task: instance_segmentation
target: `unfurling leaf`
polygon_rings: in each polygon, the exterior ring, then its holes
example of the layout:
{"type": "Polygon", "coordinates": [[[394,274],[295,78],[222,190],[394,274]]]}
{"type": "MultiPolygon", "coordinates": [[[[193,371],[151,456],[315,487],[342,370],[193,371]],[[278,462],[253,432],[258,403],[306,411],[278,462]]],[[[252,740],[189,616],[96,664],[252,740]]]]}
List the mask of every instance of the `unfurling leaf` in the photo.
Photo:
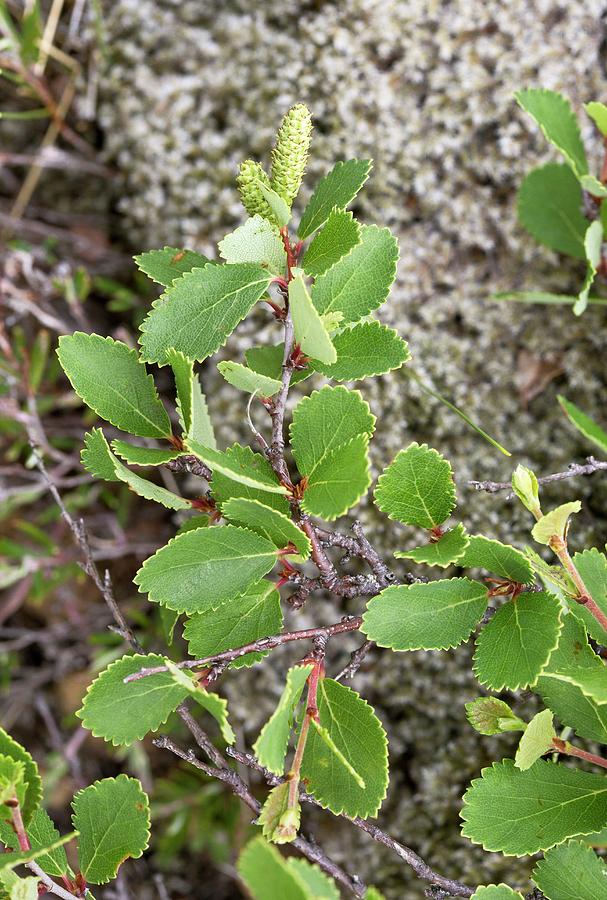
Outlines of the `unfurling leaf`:
{"type": "Polygon", "coordinates": [[[532,470],[519,463],[512,476],[512,487],[515,494],[523,504],[529,511],[541,514],[539,502],[539,486],[537,478],[532,470]]]}
{"type": "Polygon", "coordinates": [[[191,439],[216,450],[216,440],[205,397],[202,392],[199,379],[193,369],[193,361],[180,352],[171,348],[167,352],[167,360],[173,370],[177,394],[177,407],[185,441],[191,439]]]}
{"type": "Polygon", "coordinates": [[[166,247],[160,250],[154,250],[146,252],[134,257],[139,269],[156,282],[166,287],[170,286],[175,279],[197,267],[203,267],[211,262],[208,258],[201,254],[191,250],[166,247]]]}
{"type": "Polygon", "coordinates": [[[527,726],[520,740],[515,757],[515,766],[521,770],[527,770],[552,747],[553,740],[556,736],[553,724],[553,715],[550,709],[546,709],[536,714],[527,726]]]}
{"type": "Polygon", "coordinates": [[[289,306],[294,330],[295,340],[305,355],[330,365],[336,362],[337,354],[327,330],[319,314],[313,304],[302,276],[298,275],[289,283],[289,306]]]}
{"type": "Polygon", "coordinates": [[[526,724],[514,714],[508,704],[496,697],[481,697],[466,704],[466,713],[468,720],[474,729],[481,734],[488,735],[493,735],[511,731],[524,731],[526,724]]]}
{"type": "Polygon", "coordinates": [[[361,160],[353,159],[343,162],[337,162],[332,169],[318,184],[303,214],[298,230],[298,236],[302,240],[308,237],[325,223],[334,209],[345,209],[354,199],[369,176],[372,165],[371,160],[361,160]]]}
{"type": "Polygon", "coordinates": [[[276,379],[266,377],[248,367],[233,361],[221,361],[217,366],[218,370],[228,383],[247,393],[255,393],[261,397],[270,397],[276,394],[281,388],[281,381],[276,379]]]}
{"type": "Polygon", "coordinates": [[[257,820],[257,824],[261,826],[263,836],[274,843],[279,844],[289,843],[295,839],[300,826],[300,807],[299,798],[297,797],[295,806],[289,807],[288,802],[290,785],[289,781],[285,781],[272,789],[268,795],[257,820]]]}
{"type": "Polygon", "coordinates": [[[568,529],[570,516],[581,510],[581,501],[573,501],[561,505],[543,516],[533,527],[532,532],[533,537],[538,543],[549,545],[552,538],[555,537],[563,539],[566,535],[568,529]]]}
{"type": "Polygon", "coordinates": [[[256,215],[249,219],[241,226],[229,234],[217,245],[221,256],[228,263],[256,263],[276,275],[281,275],[285,273],[287,260],[284,245],[277,228],[260,215],[256,215]]]}
{"type": "Polygon", "coordinates": [[[284,228],[289,224],[291,217],[291,213],[290,206],[283,197],[270,187],[269,187],[261,180],[259,187],[261,193],[271,211],[273,221],[275,221],[280,228],[284,228]]]}
{"type": "Polygon", "coordinates": [[[590,224],[585,232],[584,241],[584,248],[587,265],[587,271],[583,286],[573,307],[573,311],[575,315],[581,315],[587,307],[590,291],[600,265],[602,253],[603,235],[603,226],[601,221],[597,219],[590,224]]]}
{"type": "Polygon", "coordinates": [[[313,667],[309,665],[291,667],[287,674],[286,684],[278,704],[270,718],[263,727],[253,747],[256,757],[260,763],[276,775],[283,775],[284,762],[287,751],[289,737],[293,726],[294,714],[309,675],[313,667]]]}
{"type": "Polygon", "coordinates": [[[450,463],[435,450],[414,442],[405,450],[399,452],[392,463],[387,467],[379,478],[375,491],[375,502],[379,509],[391,518],[406,524],[431,529],[441,525],[448,517],[456,506],[455,487],[450,463]]]}

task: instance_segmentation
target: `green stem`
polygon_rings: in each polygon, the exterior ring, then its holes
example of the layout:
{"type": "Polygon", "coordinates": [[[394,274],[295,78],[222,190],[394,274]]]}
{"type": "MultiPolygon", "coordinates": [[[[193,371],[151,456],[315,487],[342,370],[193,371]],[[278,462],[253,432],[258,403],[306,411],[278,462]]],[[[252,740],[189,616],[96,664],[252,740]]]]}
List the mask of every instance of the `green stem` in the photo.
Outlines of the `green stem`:
{"type": "Polygon", "coordinates": [[[557,556],[562,565],[570,576],[578,594],[574,598],[577,603],[584,606],[597,621],[603,629],[607,631],[607,617],[592,598],[590,593],[570,556],[566,541],[557,535],[550,539],[550,547],[557,556]]]}
{"type": "Polygon", "coordinates": [[[287,777],[289,782],[288,809],[297,809],[299,805],[299,788],[301,777],[301,768],[311,720],[318,719],[317,694],[319,681],[323,670],[322,663],[317,661],[309,677],[306,710],[299,736],[292,765],[287,777]]]}

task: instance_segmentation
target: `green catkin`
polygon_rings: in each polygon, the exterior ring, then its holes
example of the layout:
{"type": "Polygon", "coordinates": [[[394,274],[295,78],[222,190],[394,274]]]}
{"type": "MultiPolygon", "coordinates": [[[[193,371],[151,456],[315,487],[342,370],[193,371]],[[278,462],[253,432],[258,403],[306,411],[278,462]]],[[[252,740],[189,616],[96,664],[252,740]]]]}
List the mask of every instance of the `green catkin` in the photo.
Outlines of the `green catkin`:
{"type": "Polygon", "coordinates": [[[271,187],[291,206],[299,190],[303,178],[311,140],[312,124],[311,113],[305,104],[297,104],[290,109],[283,119],[277,135],[276,145],[272,152],[272,176],[271,187]]]}
{"type": "Polygon", "coordinates": [[[270,188],[270,180],[260,163],[248,159],[241,163],[237,179],[237,183],[243,205],[250,216],[259,215],[275,223],[275,218],[259,187],[259,181],[270,188]]]}

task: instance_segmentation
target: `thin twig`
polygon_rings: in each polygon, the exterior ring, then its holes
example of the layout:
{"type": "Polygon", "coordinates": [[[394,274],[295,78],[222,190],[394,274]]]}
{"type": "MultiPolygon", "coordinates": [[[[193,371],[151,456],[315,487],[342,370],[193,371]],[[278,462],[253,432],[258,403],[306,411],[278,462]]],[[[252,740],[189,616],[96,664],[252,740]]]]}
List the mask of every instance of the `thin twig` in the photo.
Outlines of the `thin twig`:
{"type": "MultiPolygon", "coordinates": [[[[585,464],[571,463],[566,470],[537,478],[539,484],[547,484],[582,475],[590,475],[598,471],[607,470],[607,461],[601,461],[597,460],[592,456],[588,456],[586,460],[585,464]]],[[[493,493],[509,489],[511,493],[508,497],[513,496],[511,482],[475,481],[468,481],[469,485],[473,486],[477,490],[493,493]]]]}
{"type": "Polygon", "coordinates": [[[36,876],[45,886],[48,892],[53,894],[65,900],[78,900],[77,896],[54,882],[42,869],[34,860],[24,865],[33,872],[36,876]]]}

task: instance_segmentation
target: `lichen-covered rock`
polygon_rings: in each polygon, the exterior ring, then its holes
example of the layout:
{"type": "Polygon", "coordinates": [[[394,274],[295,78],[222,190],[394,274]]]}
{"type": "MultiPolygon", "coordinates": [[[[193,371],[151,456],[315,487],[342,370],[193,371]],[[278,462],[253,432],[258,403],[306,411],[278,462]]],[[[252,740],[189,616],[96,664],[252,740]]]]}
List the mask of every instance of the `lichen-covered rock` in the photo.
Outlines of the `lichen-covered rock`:
{"type": "MultiPolygon", "coordinates": [[[[554,0],[426,0],[348,0],[342,3],[294,0],[229,0],[217,5],[189,0],[116,0],[107,13],[108,44],[112,50],[101,79],[102,115],[108,156],[124,178],[118,203],[126,236],[134,247],[185,244],[208,251],[243,215],[234,182],[240,161],[250,156],[268,165],[271,142],[279,120],[291,104],[302,100],[313,110],[316,127],[308,174],[297,207],[301,209],[315,182],[336,158],[372,156],[376,169],[355,207],[361,219],[389,225],[401,240],[401,261],[393,297],[380,316],[409,339],[417,372],[469,412],[520,459],[545,472],[590,451],[567,425],[555,405],[556,387],[587,409],[600,411],[605,390],[604,341],[605,311],[591,309],[579,320],[566,308],[532,308],[486,302],[492,291],[530,287],[567,291],[580,282],[580,271],[537,247],[515,223],[515,190],[528,168],[555,155],[513,101],[513,91],[526,85],[561,89],[579,110],[583,101],[602,97],[605,0],[562,4],[554,0]]],[[[375,654],[376,664],[355,683],[375,703],[391,734],[393,781],[380,822],[399,839],[410,843],[444,872],[475,882],[522,876],[525,864],[473,849],[458,835],[457,810],[465,781],[505,748],[502,740],[479,739],[465,722],[462,703],[476,692],[466,649],[446,654],[375,654]]],[[[379,420],[374,460],[380,468],[409,440],[427,441],[451,458],[460,484],[461,515],[468,526],[494,536],[524,538],[529,516],[502,496],[474,494],[465,484],[469,478],[508,478],[513,463],[489,447],[459,419],[422,393],[401,371],[363,386],[379,420]]],[[[422,898],[424,892],[395,857],[324,816],[317,830],[346,861],[355,859],[365,877],[382,885],[388,898],[422,898]]],[[[586,510],[579,523],[590,534],[592,516],[604,518],[607,484],[596,477],[551,488],[549,498],[582,496],[586,510]]],[[[205,385],[228,442],[239,435],[227,422],[243,399],[209,372],[205,385]]],[[[231,345],[232,351],[260,337],[261,319],[243,324],[231,345]]],[[[395,529],[375,522],[379,543],[394,547],[395,529]]],[[[238,676],[240,694],[246,689],[246,672],[238,676]]],[[[402,542],[414,537],[403,528],[402,542]]]]}

